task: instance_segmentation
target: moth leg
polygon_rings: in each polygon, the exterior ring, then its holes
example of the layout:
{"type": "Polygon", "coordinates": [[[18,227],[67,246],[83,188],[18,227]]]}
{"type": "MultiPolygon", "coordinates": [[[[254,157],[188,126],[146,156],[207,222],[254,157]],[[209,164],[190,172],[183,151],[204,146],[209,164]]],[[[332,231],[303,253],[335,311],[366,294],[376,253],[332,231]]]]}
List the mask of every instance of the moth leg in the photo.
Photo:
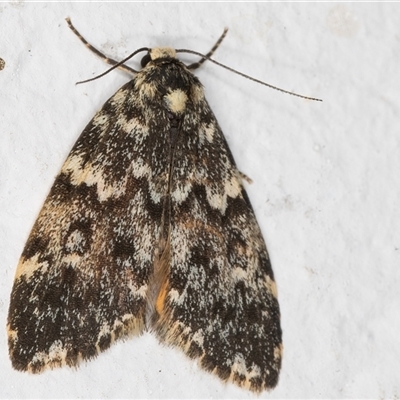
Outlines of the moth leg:
{"type": "Polygon", "coordinates": [[[204,62],[208,58],[210,58],[219,46],[225,37],[228,31],[227,27],[226,29],[225,27],[223,33],[213,47],[206,55],[207,58],[204,58],[200,59],[200,61],[191,64],[186,67],[189,69],[195,69],[201,66],[204,62]]]}
{"type": "MultiPolygon", "coordinates": [[[[69,17],[66,20],[70,29],[74,32],[77,37],[84,43],[86,47],[107,63],[111,65],[115,65],[119,63],[119,62],[115,60],[108,57],[102,53],[92,45],[89,43],[87,41],[78,31],[73,25],[69,17]]],[[[136,75],[137,71],[136,71],[129,67],[123,64],[117,67],[117,68],[122,70],[130,74],[132,74],[136,75]]]]}
{"type": "Polygon", "coordinates": [[[248,176],[244,173],[240,171],[239,172],[240,176],[242,180],[245,180],[248,184],[252,184],[253,182],[253,180],[248,176]]]}

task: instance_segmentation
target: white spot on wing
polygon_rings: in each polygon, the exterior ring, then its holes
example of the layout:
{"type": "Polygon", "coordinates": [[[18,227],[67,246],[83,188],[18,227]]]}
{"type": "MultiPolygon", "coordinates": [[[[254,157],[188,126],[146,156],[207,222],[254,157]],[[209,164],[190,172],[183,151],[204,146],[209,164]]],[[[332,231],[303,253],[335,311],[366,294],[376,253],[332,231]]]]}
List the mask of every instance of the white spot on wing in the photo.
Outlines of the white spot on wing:
{"type": "Polygon", "coordinates": [[[259,367],[254,365],[250,368],[247,368],[245,360],[241,354],[235,356],[234,361],[231,368],[231,375],[229,379],[231,381],[235,373],[239,375],[245,376],[246,379],[244,384],[241,386],[243,386],[250,389],[251,385],[250,379],[260,377],[261,373],[260,369],[259,367]]]}
{"type": "Polygon", "coordinates": [[[39,263],[38,259],[40,254],[36,254],[36,255],[28,259],[21,258],[21,259],[18,265],[15,277],[15,280],[19,279],[23,274],[28,281],[36,270],[41,269],[41,274],[45,274],[47,271],[48,267],[48,263],[46,262],[39,263]]]}
{"type": "Polygon", "coordinates": [[[277,286],[275,282],[268,276],[266,276],[265,283],[265,285],[269,292],[270,292],[276,299],[278,295],[277,292],[277,286]]]}
{"type": "Polygon", "coordinates": [[[113,184],[107,184],[103,176],[101,168],[94,168],[92,164],[88,162],[82,169],[82,157],[75,155],[70,155],[62,167],[62,173],[70,174],[70,179],[72,184],[77,185],[84,183],[88,186],[92,186],[97,185],[98,201],[104,201],[111,197],[115,197],[116,198],[125,193],[127,180],[127,176],[117,182],[113,182],[113,184]]]}
{"type": "Polygon", "coordinates": [[[235,281],[238,281],[245,280],[248,278],[248,274],[247,273],[243,268],[237,267],[232,272],[232,276],[235,281]]]}
{"type": "Polygon", "coordinates": [[[51,364],[54,364],[60,366],[67,364],[65,362],[67,354],[67,350],[63,346],[62,342],[56,339],[50,347],[48,353],[40,352],[36,353],[32,359],[31,364],[33,365],[37,364],[41,364],[46,365],[51,367],[51,364]]]}

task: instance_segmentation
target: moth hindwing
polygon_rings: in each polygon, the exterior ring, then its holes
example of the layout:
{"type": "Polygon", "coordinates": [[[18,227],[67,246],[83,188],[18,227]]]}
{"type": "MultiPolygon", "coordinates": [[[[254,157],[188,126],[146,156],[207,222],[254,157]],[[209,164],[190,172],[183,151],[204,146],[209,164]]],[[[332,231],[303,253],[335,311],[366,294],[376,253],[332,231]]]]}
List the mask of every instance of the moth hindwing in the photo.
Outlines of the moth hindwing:
{"type": "Polygon", "coordinates": [[[85,128],[62,167],[34,225],[19,262],[12,291],[8,320],[9,351],[14,369],[36,373],[62,365],[75,366],[82,360],[88,360],[109,347],[115,340],[150,329],[165,343],[178,347],[203,367],[221,378],[253,391],[273,388],[278,382],[282,353],[280,318],[276,287],[265,243],[235,163],[218,123],[205,98],[201,84],[170,48],[149,49],[146,65],[107,101],[85,128]]]}

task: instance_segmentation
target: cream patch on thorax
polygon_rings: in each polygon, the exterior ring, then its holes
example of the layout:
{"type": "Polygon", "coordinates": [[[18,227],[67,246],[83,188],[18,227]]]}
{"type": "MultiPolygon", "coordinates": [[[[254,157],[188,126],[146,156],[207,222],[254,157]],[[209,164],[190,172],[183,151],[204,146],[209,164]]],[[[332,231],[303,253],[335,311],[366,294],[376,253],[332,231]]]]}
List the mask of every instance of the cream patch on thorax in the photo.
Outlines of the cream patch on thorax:
{"type": "Polygon", "coordinates": [[[158,48],[154,48],[149,51],[149,53],[152,61],[153,60],[170,57],[173,58],[177,57],[176,56],[176,52],[175,49],[168,47],[160,48],[162,47],[158,48]]]}
{"type": "Polygon", "coordinates": [[[185,92],[180,89],[177,89],[173,91],[164,96],[164,100],[168,108],[171,112],[175,114],[183,112],[185,109],[188,98],[185,92]]]}

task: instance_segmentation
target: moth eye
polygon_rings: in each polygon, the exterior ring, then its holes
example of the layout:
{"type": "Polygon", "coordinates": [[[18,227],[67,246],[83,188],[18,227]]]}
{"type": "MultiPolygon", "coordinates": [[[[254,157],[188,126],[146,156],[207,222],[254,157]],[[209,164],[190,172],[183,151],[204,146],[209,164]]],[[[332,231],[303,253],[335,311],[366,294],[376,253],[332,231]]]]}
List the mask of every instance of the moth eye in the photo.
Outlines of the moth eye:
{"type": "Polygon", "coordinates": [[[142,58],[141,63],[142,68],[144,68],[151,60],[150,54],[148,53],[142,58]]]}

